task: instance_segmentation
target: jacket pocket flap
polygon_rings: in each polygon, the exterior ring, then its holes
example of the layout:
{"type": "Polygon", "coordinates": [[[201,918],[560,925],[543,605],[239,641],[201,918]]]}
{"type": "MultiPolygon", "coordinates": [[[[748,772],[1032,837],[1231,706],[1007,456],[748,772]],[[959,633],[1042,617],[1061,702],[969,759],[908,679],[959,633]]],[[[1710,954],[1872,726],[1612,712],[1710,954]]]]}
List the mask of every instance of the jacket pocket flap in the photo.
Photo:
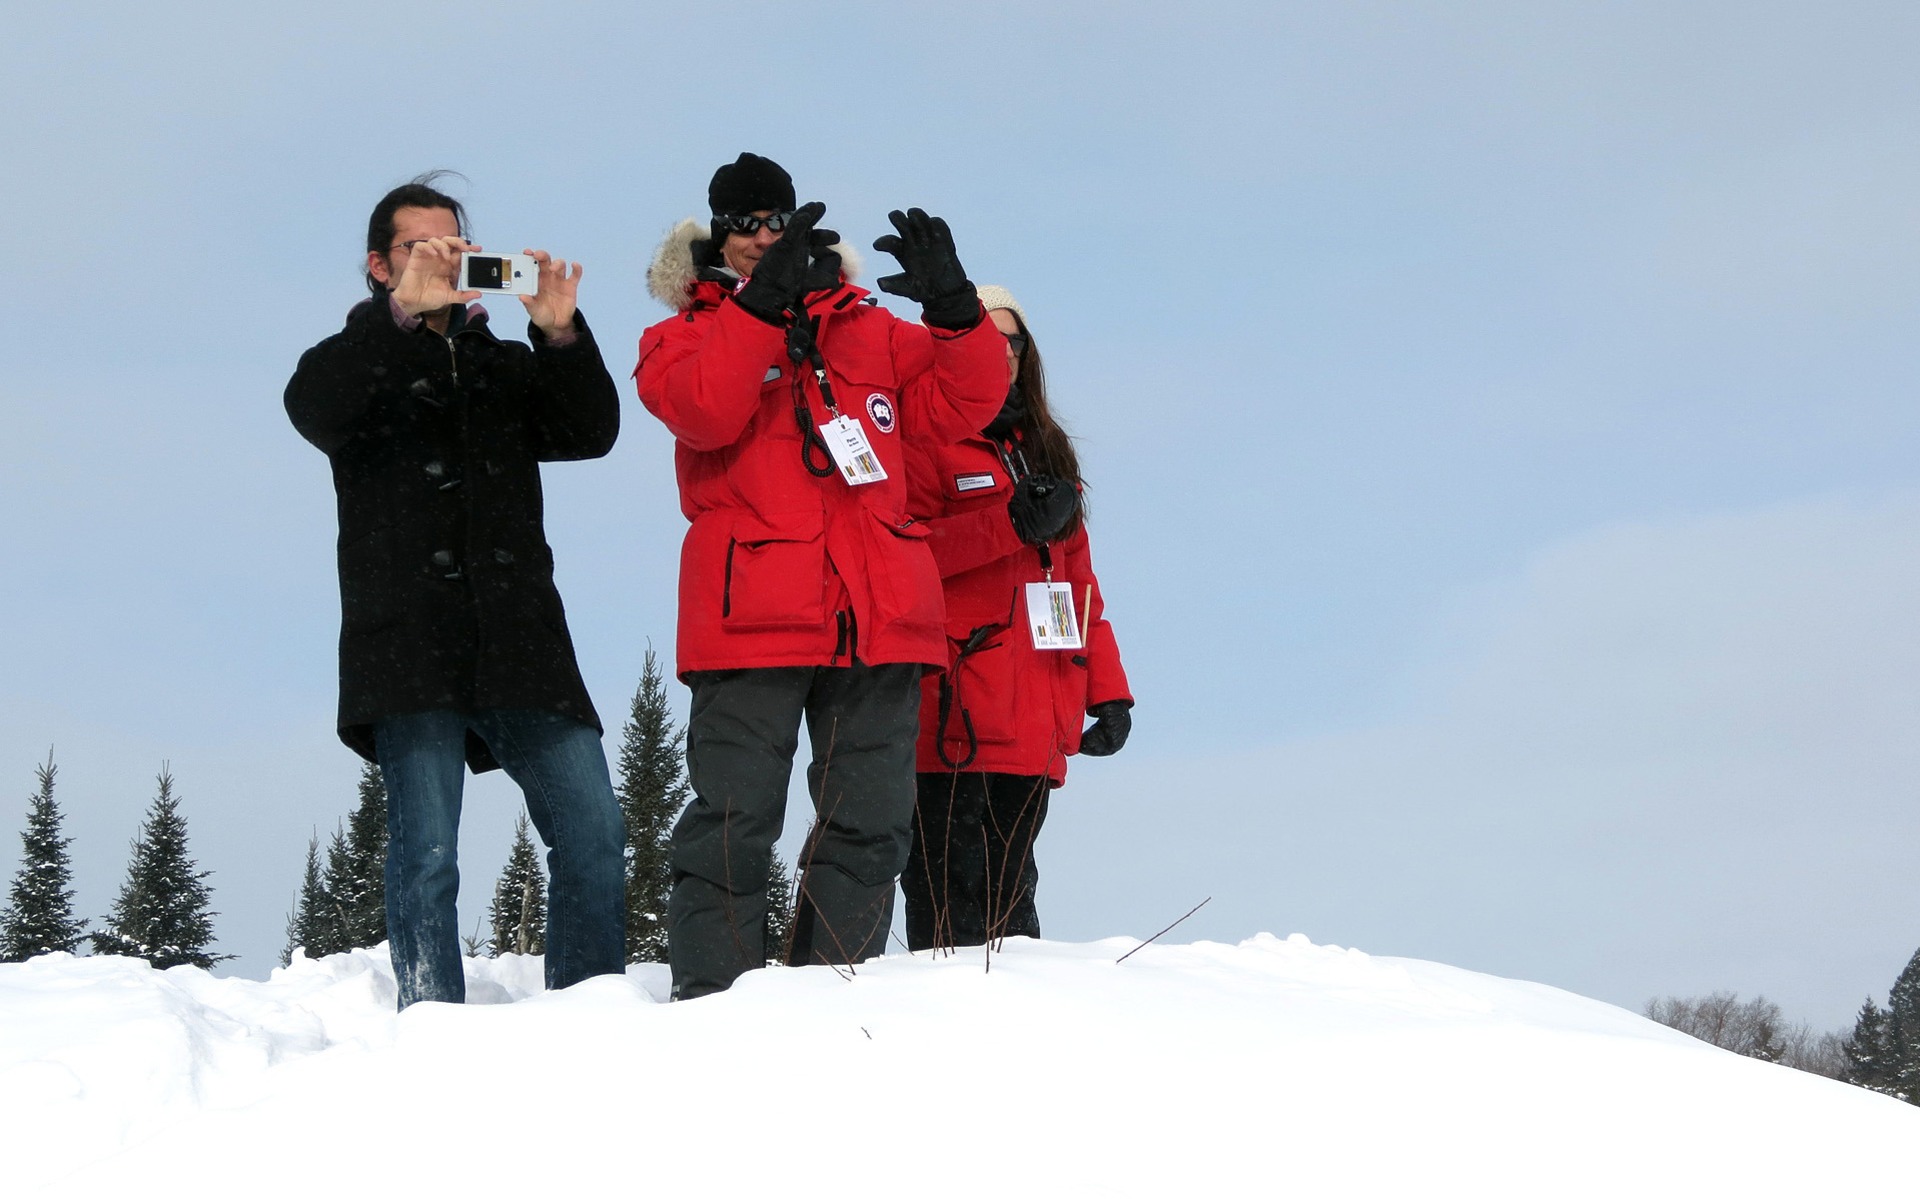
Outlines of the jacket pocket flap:
{"type": "Polygon", "coordinates": [[[930,537],[930,529],[926,523],[907,516],[889,513],[874,509],[868,509],[873,518],[895,536],[911,539],[922,540],[930,537]]]}
{"type": "Polygon", "coordinates": [[[829,353],[828,359],[831,370],[849,385],[861,388],[863,398],[867,389],[877,389],[893,393],[899,384],[891,357],[882,352],[829,353]]]}

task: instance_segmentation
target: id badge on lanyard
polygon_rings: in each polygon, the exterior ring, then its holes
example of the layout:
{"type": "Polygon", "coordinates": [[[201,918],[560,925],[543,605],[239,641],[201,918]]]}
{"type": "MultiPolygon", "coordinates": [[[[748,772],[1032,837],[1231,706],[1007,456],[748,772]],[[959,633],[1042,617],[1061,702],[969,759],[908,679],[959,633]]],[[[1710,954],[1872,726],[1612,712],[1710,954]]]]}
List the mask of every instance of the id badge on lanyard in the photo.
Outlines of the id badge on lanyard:
{"type": "Polygon", "coordinates": [[[858,418],[839,413],[819,427],[820,433],[842,477],[853,487],[883,481],[888,477],[870,443],[858,418]]]}
{"type": "MultiPolygon", "coordinates": [[[[1071,584],[1051,581],[1025,584],[1026,607],[1029,628],[1035,650],[1076,650],[1084,648],[1083,618],[1075,609],[1071,584]]],[[[1090,608],[1091,589],[1088,585],[1086,606],[1090,608]]]]}

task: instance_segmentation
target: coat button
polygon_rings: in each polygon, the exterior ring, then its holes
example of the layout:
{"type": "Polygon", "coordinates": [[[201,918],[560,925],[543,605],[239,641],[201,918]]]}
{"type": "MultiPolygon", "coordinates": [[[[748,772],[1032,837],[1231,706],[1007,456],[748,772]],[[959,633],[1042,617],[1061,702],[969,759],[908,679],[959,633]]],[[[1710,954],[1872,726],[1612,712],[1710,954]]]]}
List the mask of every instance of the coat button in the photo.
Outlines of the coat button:
{"type": "Polygon", "coordinates": [[[409,386],[409,391],[412,395],[423,398],[430,397],[434,394],[434,387],[430,380],[424,377],[414,379],[409,386]]]}
{"type": "Polygon", "coordinates": [[[443,477],[445,473],[445,465],[438,461],[434,461],[426,463],[423,469],[428,476],[437,479],[443,477]]]}
{"type": "Polygon", "coordinates": [[[493,556],[496,562],[503,565],[510,565],[515,561],[515,557],[510,551],[503,549],[497,549],[493,551],[493,556]]]}
{"type": "Polygon", "coordinates": [[[431,558],[431,563],[437,567],[450,567],[453,562],[453,556],[449,550],[441,550],[434,553],[431,558]]]}

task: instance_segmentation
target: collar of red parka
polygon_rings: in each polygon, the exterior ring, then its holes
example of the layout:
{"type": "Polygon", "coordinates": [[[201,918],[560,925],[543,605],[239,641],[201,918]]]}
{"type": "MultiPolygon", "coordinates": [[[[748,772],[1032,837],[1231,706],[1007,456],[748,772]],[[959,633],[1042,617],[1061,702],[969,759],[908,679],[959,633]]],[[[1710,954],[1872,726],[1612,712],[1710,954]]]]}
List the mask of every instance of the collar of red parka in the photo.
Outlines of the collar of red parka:
{"type": "MultiPolygon", "coordinates": [[[[739,276],[724,266],[707,266],[702,263],[716,259],[708,221],[689,217],[667,232],[657,249],[647,272],[648,288],[653,297],[678,312],[698,306],[715,306],[738,285],[739,276]]],[[[808,309],[819,312],[824,304],[835,311],[857,302],[869,293],[850,282],[858,277],[862,264],[858,251],[844,241],[831,248],[840,255],[842,288],[810,295],[808,309]]]]}

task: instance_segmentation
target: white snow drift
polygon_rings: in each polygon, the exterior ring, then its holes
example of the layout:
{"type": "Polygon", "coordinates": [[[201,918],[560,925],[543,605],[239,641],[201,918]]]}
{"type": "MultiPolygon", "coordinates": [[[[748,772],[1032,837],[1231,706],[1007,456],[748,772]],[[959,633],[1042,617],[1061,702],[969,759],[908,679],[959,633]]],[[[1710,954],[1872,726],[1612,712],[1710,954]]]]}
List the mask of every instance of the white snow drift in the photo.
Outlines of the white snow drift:
{"type": "Polygon", "coordinates": [[[1264,935],[1239,944],[1153,945],[1118,964],[1135,942],[1009,942],[1001,955],[890,956],[848,973],[822,968],[755,971],[724,995],[668,1006],[664,967],[643,966],[557,994],[541,994],[539,959],[470,960],[467,1006],[422,1004],[397,1017],[385,950],[305,960],[261,983],[113,958],[48,957],[0,968],[0,1146],[10,1195],[119,1195],[167,1184],[193,1195],[333,1196],[340,1193],[778,1195],[1529,1196],[1905,1194],[1920,1145],[1920,1109],[1855,1088],[1719,1051],[1625,1011],[1543,986],[1264,935]]]}

